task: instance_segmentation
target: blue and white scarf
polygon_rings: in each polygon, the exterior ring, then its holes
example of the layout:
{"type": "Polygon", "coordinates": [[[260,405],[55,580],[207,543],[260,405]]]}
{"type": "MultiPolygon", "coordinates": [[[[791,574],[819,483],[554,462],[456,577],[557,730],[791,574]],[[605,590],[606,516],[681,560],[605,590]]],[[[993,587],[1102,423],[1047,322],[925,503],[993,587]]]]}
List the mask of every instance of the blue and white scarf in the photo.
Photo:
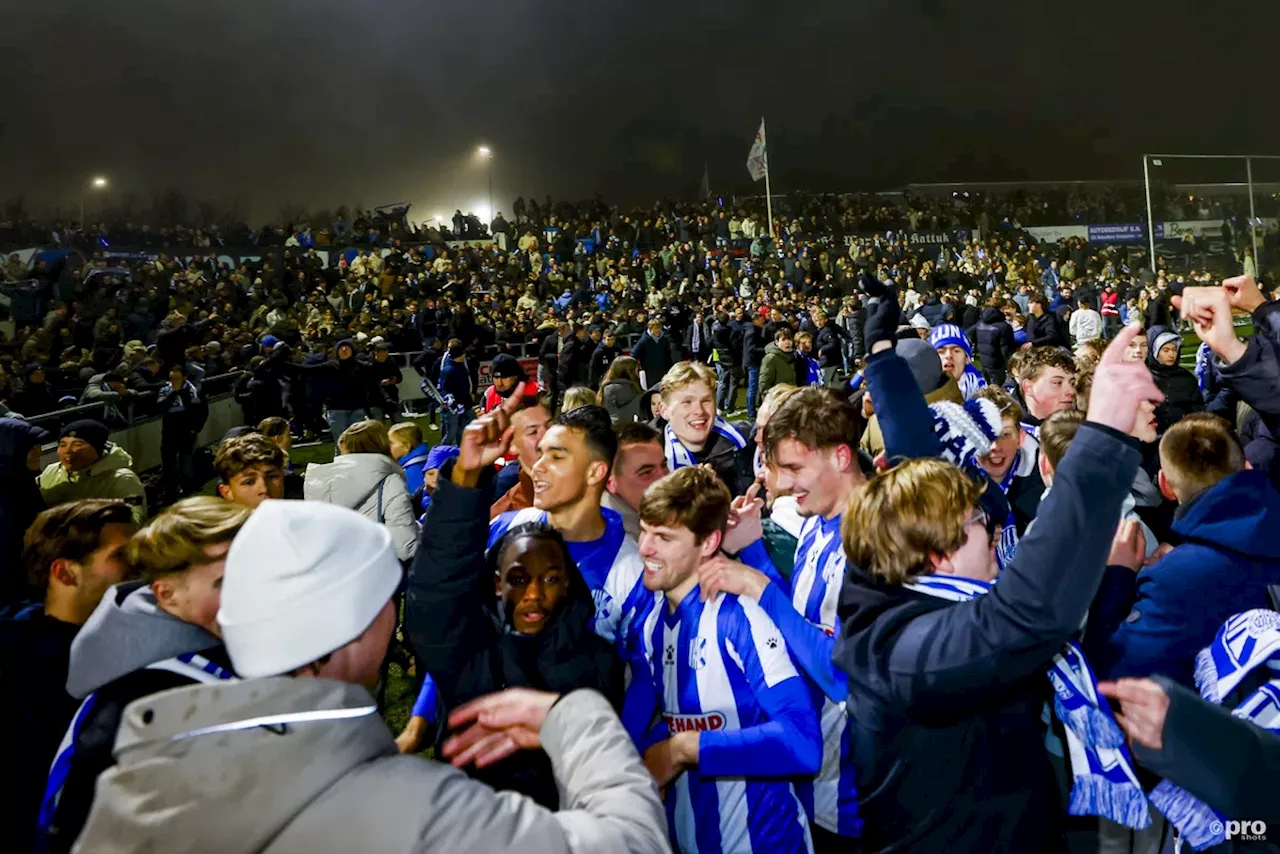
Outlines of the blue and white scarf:
{"type": "Polygon", "coordinates": [[[957,382],[963,399],[967,401],[972,400],[980,389],[987,386],[987,382],[980,372],[971,364],[968,364],[957,382]]]}
{"type": "MultiPolygon", "coordinates": [[[[1280,613],[1257,608],[1231,617],[1218,632],[1212,644],[1198,654],[1195,676],[1202,698],[1218,705],[1236,689],[1250,672],[1265,665],[1275,677],[1255,690],[1234,710],[1232,714],[1271,732],[1280,733],[1280,613]]],[[[1188,792],[1167,780],[1162,780],[1151,793],[1150,800],[1174,825],[1185,840],[1197,851],[1223,843],[1225,818],[1188,792]]]]}
{"type": "MultiPolygon", "coordinates": [[[[1055,691],[1054,712],[1064,725],[1072,773],[1074,778],[1069,807],[1069,814],[1101,816],[1135,830],[1147,828],[1151,820],[1146,798],[1133,768],[1133,761],[1125,744],[1125,736],[1116,723],[1107,703],[1099,698],[1096,679],[1081,650],[1074,641],[1069,641],[1054,658],[1046,673],[1055,691]]],[[[903,586],[916,592],[953,601],[966,601],[987,593],[992,587],[991,583],[957,577],[930,575],[903,586]]]]}
{"type": "MultiPolygon", "coordinates": [[[[693,466],[698,464],[693,455],[680,441],[669,424],[665,427],[664,434],[665,454],[669,470],[674,471],[679,468],[693,466]]],[[[747,442],[740,432],[721,415],[717,415],[713,424],[712,433],[721,435],[739,449],[745,448],[747,442]]]]}
{"type": "MultiPolygon", "coordinates": [[[[96,706],[97,693],[93,692],[84,700],[71,721],[58,748],[51,766],[37,822],[37,832],[42,845],[48,838],[62,791],[70,772],[75,746],[92,710],[96,706]]],[[[200,655],[193,653],[187,653],[149,665],[143,669],[171,672],[195,682],[210,684],[226,681],[238,681],[235,675],[200,655]]]]}

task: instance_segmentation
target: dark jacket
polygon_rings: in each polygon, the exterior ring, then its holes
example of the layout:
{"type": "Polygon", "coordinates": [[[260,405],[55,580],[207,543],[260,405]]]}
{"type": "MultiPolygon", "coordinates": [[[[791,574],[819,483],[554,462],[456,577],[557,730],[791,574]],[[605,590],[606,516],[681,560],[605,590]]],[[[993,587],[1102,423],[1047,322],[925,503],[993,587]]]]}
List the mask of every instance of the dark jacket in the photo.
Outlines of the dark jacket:
{"type": "Polygon", "coordinates": [[[589,367],[594,346],[589,338],[580,339],[575,336],[566,339],[560,354],[558,369],[558,380],[561,388],[567,388],[585,383],[588,378],[589,367]]]}
{"type": "Polygon", "coordinates": [[[1191,372],[1177,365],[1167,366],[1160,364],[1156,359],[1154,353],[1148,352],[1147,363],[1157,387],[1165,394],[1165,400],[1156,407],[1156,417],[1159,433],[1163,434],[1170,426],[1190,413],[1204,411],[1204,400],[1195,377],[1191,372]]]}
{"type": "Polygon", "coordinates": [[[684,351],[692,361],[709,362],[714,344],[714,338],[711,327],[711,323],[704,320],[701,324],[690,318],[689,324],[683,335],[683,343],[684,351]],[[693,345],[693,331],[696,325],[698,329],[699,338],[697,350],[693,345]]]}
{"type": "MultiPolygon", "coordinates": [[[[564,693],[583,687],[598,690],[620,708],[623,691],[623,667],[610,645],[590,629],[596,610],[590,592],[571,560],[568,596],[542,632],[531,636],[519,635],[509,628],[509,616],[496,613],[493,564],[485,557],[492,486],[484,482],[476,489],[459,488],[451,482],[452,460],[441,469],[438,487],[428,510],[415,557],[408,576],[405,625],[420,668],[434,678],[446,711],[479,696],[515,686],[564,693]]],[[[525,751],[486,769],[473,771],[475,777],[497,788],[522,792],[555,810],[559,799],[549,760],[543,752],[525,751]]]]}
{"type": "MultiPolygon", "coordinates": [[[[24,533],[45,505],[35,479],[39,472],[27,469],[27,457],[31,449],[54,440],[53,436],[42,428],[16,418],[0,418],[0,605],[26,598],[28,593],[21,557],[24,533]]],[[[30,593],[43,595],[43,590],[30,593]]]]}
{"type": "Polygon", "coordinates": [[[675,363],[668,338],[665,334],[656,339],[647,330],[637,342],[631,354],[638,362],[645,375],[645,380],[649,388],[656,386],[675,363]]]}
{"type": "Polygon", "coordinates": [[[1069,346],[1064,326],[1058,317],[1050,311],[1041,316],[1028,315],[1026,323],[1027,340],[1034,346],[1046,346],[1065,347],[1069,346]]]}
{"type": "Polygon", "coordinates": [[[22,390],[13,396],[9,402],[13,410],[20,413],[27,418],[32,418],[52,412],[58,409],[57,399],[54,395],[47,380],[45,383],[37,384],[28,381],[22,390]]]}
{"type": "Polygon", "coordinates": [[[402,369],[389,357],[386,361],[379,362],[375,359],[366,366],[370,382],[369,395],[371,404],[386,409],[397,410],[400,398],[398,384],[403,380],[402,369]],[[384,379],[392,379],[395,383],[386,385],[381,384],[384,379]]]}
{"type": "Polygon", "coordinates": [[[560,336],[557,330],[553,328],[546,332],[540,343],[538,358],[541,365],[551,370],[554,375],[559,363],[559,346],[560,336]]]}
{"type": "Polygon", "coordinates": [[[79,627],[45,615],[41,602],[28,602],[0,608],[0,697],[0,725],[11,741],[4,764],[10,789],[0,801],[0,826],[5,829],[6,851],[32,852],[40,805],[49,768],[63,735],[80,702],[69,695],[65,688],[70,646],[79,627]]]}
{"type": "Polygon", "coordinates": [[[1038,523],[1019,544],[1017,554],[990,593],[967,602],[950,602],[877,581],[860,569],[850,566],[840,600],[841,633],[832,662],[848,675],[850,735],[867,850],[923,852],[1065,851],[1061,800],[1045,748],[1041,709],[1052,691],[1044,670],[1084,618],[1100,581],[1110,543],[1095,532],[1113,527],[1141,460],[1134,442],[1104,427],[1082,426],[1060,466],[1054,489],[1041,505],[1038,523]]]}
{"type": "Polygon", "coordinates": [[[734,368],[741,366],[742,354],[742,342],[740,334],[731,324],[722,324],[716,322],[712,330],[713,345],[716,355],[717,364],[725,368],[734,368]]]}
{"type": "Polygon", "coordinates": [[[601,389],[602,405],[615,422],[634,422],[640,414],[640,404],[642,393],[629,379],[619,378],[605,383],[601,389]]]}
{"type": "Polygon", "coordinates": [[[442,394],[453,395],[455,402],[469,407],[474,405],[473,388],[470,373],[466,362],[446,356],[443,360],[439,375],[438,388],[442,394]]]}
{"type": "Polygon", "coordinates": [[[1007,371],[1008,360],[1018,348],[1012,328],[1007,322],[999,309],[992,307],[984,309],[977,324],[970,330],[969,335],[976,343],[977,355],[984,373],[1007,371]]]}
{"type": "Polygon", "coordinates": [[[767,327],[762,327],[752,322],[744,327],[742,346],[743,353],[742,364],[746,369],[760,368],[764,358],[766,346],[771,340],[771,336],[767,336],[766,331],[767,327]]]}
{"type": "Polygon", "coordinates": [[[1144,677],[1157,673],[1194,688],[1195,658],[1199,651],[1211,644],[1218,629],[1231,615],[1252,609],[1269,607],[1266,586],[1280,583],[1280,543],[1273,534],[1280,525],[1280,496],[1263,472],[1245,470],[1229,476],[1180,508],[1172,528],[1182,543],[1154,565],[1137,573],[1114,573],[1116,583],[1103,586],[1113,605],[1107,608],[1124,620],[1110,626],[1091,620],[1086,632],[1086,654],[1099,678],[1144,677]]]}
{"type": "Polygon", "coordinates": [[[821,368],[841,367],[843,363],[841,348],[842,342],[849,339],[849,333],[832,319],[828,319],[825,325],[819,329],[814,337],[814,351],[821,368]]]}
{"type": "Polygon", "coordinates": [[[602,340],[595,348],[591,355],[588,372],[588,385],[594,389],[599,389],[601,382],[611,363],[621,354],[621,350],[616,346],[609,347],[602,340]]]}

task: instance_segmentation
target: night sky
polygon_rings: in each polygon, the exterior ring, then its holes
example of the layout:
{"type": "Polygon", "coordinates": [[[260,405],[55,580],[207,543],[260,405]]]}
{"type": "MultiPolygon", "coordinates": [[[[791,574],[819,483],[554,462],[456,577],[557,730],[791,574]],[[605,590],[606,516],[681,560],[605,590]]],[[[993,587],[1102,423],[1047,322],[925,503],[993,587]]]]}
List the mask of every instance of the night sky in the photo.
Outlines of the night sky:
{"type": "Polygon", "coordinates": [[[0,61],[0,200],[24,193],[28,209],[77,205],[79,188],[93,173],[109,176],[112,194],[134,193],[143,203],[168,186],[225,204],[236,198],[254,220],[278,219],[281,201],[320,206],[413,201],[416,221],[487,200],[486,176],[475,146],[492,145],[496,206],[507,212],[518,193],[580,198],[596,193],[626,203],[694,193],[706,162],[718,193],[753,192],[743,163],[761,114],[768,119],[774,191],[882,189],[912,181],[1137,178],[1143,150],[1280,153],[1274,42],[1280,11],[1275,1],[1102,0],[810,0],[600,0],[596,3],[408,0],[203,0],[4,0],[0,61]]]}

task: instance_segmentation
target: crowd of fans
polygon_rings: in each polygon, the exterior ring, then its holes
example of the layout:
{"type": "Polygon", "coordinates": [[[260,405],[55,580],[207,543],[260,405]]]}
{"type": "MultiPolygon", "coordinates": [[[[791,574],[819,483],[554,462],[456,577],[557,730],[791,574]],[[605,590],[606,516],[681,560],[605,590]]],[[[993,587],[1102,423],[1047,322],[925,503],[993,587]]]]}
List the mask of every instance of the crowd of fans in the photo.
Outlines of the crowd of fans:
{"type": "MultiPolygon", "coordinates": [[[[939,219],[865,237],[904,211],[852,196],[785,217],[771,238],[758,212],[706,203],[632,216],[597,205],[521,207],[492,247],[406,240],[327,256],[302,241],[232,267],[211,254],[120,263],[102,246],[84,261],[37,262],[38,323],[21,327],[3,401],[48,401],[83,371],[105,414],[56,424],[57,461],[41,469],[41,419],[0,418],[4,604],[0,624],[4,719],[17,743],[5,816],[21,850],[295,850],[798,851],[1267,850],[1266,822],[1280,823],[1280,554],[1267,535],[1280,513],[1275,431],[1280,413],[1280,299],[1256,279],[1166,260],[1152,273],[1136,247],[1037,242],[1015,227],[921,243],[911,230],[966,228],[945,197],[905,211],[939,219]],[[148,406],[163,419],[164,486],[155,504],[109,431],[125,406],[148,406]],[[215,495],[201,495],[195,451],[214,377],[234,371],[243,425],[220,440],[211,467],[215,495]],[[421,688],[407,725],[394,735],[378,717],[391,660],[421,688]],[[332,437],[335,461],[293,469],[294,438],[332,437]],[[422,379],[422,412],[407,412],[399,396],[406,365],[391,354],[406,353],[422,379]]],[[[1125,203],[1066,195],[1066,205],[1125,203]]]]}

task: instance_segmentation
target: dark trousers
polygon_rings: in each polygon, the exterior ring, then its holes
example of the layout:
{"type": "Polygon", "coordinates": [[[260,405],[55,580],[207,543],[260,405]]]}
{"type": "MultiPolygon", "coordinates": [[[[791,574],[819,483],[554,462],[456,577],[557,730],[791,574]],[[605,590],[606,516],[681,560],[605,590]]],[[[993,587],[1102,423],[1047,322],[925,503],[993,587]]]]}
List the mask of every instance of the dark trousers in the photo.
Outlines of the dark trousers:
{"type": "Polygon", "coordinates": [[[162,478],[166,502],[177,501],[190,487],[194,474],[194,461],[193,456],[196,437],[187,429],[162,429],[161,447],[162,478]]]}

